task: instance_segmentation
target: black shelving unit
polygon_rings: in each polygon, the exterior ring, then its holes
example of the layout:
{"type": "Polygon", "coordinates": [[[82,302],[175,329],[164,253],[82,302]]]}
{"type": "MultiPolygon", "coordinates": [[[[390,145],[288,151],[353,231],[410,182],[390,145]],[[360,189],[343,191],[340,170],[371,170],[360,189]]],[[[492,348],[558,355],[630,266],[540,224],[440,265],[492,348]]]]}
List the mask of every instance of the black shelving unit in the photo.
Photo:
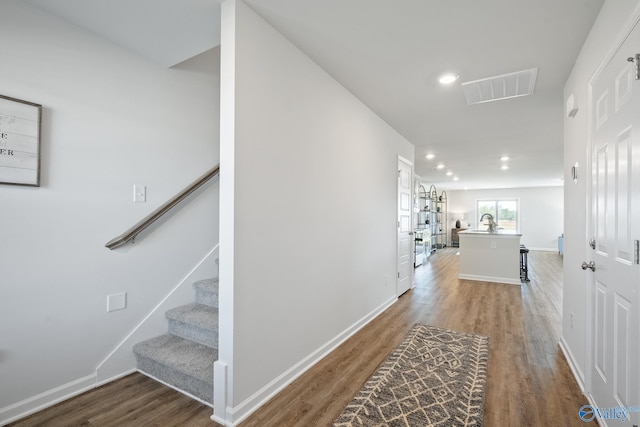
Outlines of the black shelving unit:
{"type": "Polygon", "coordinates": [[[436,251],[447,246],[447,226],[448,222],[447,197],[445,190],[438,194],[436,187],[432,184],[427,194],[426,205],[426,217],[425,221],[430,231],[430,241],[431,251],[436,251]]]}

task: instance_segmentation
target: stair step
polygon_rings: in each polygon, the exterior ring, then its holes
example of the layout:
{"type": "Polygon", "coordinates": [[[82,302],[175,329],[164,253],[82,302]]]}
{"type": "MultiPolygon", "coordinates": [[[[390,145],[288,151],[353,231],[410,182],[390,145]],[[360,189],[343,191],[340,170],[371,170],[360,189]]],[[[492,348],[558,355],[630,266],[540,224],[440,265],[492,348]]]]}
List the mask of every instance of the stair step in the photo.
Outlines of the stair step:
{"type": "Polygon", "coordinates": [[[218,359],[218,350],[174,335],[167,334],[144,341],[135,345],[133,349],[136,357],[138,369],[143,372],[213,405],[213,363],[218,359]]]}
{"type": "Polygon", "coordinates": [[[196,302],[214,307],[218,307],[218,278],[211,279],[206,279],[198,281],[193,284],[193,287],[196,293],[196,302]]]}
{"type": "Polygon", "coordinates": [[[213,348],[218,348],[218,309],[207,305],[197,303],[193,303],[171,309],[166,312],[166,317],[169,322],[169,333],[182,337],[213,348]]]}

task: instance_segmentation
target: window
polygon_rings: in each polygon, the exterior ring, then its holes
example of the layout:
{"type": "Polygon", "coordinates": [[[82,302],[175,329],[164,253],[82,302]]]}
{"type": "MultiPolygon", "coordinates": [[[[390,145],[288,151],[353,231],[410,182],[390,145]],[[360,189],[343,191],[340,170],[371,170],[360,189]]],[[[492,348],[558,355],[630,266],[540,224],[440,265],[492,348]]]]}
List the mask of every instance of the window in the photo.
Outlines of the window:
{"type": "MultiPolygon", "coordinates": [[[[487,213],[491,214],[498,225],[499,230],[500,229],[517,232],[519,227],[518,221],[519,215],[519,201],[516,199],[508,199],[504,200],[478,200],[477,204],[478,220],[483,214],[487,213]]],[[[483,222],[478,224],[478,229],[487,229],[487,225],[483,222]]]]}

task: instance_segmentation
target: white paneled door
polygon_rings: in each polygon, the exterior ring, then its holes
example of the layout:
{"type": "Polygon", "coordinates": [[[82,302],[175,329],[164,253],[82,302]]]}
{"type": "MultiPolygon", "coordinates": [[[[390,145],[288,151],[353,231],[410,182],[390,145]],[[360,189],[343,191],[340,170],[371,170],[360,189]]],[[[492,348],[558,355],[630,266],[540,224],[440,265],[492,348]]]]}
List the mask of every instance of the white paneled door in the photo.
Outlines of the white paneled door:
{"type": "Polygon", "coordinates": [[[413,268],[413,241],[412,222],[411,218],[412,212],[412,184],[413,180],[412,165],[403,159],[398,159],[398,190],[397,239],[397,278],[396,287],[398,296],[409,290],[412,284],[413,268]]]}
{"type": "MultiPolygon", "coordinates": [[[[640,24],[635,28],[593,81],[591,87],[591,109],[590,114],[592,166],[590,199],[589,232],[591,248],[587,249],[588,258],[582,266],[592,276],[590,281],[588,344],[589,369],[587,386],[595,407],[599,409],[620,408],[640,409],[640,347],[640,268],[637,262],[637,241],[640,237],[640,131],[640,24]]],[[[634,424],[639,424],[640,413],[632,410],[623,415],[634,424]]],[[[602,412],[601,425],[611,425],[615,420],[606,418],[616,412],[602,412]]]]}

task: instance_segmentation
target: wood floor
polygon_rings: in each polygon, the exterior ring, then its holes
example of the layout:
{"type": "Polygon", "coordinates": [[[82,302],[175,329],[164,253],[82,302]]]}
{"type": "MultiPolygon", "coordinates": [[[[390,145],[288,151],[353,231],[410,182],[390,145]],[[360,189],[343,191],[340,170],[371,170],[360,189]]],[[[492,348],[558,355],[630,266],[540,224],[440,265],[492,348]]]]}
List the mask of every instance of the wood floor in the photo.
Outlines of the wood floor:
{"type": "MultiPolygon", "coordinates": [[[[529,252],[529,282],[521,286],[457,280],[458,260],[455,249],[445,249],[429,259],[426,264],[416,269],[415,288],[404,295],[395,304],[330,355],[298,379],[242,423],[240,427],[329,426],[414,323],[422,323],[463,332],[475,333],[490,337],[490,351],[484,421],[484,426],[583,426],[577,412],[582,405],[587,404],[558,346],[560,336],[562,259],[557,253],[529,252]]],[[[217,426],[209,418],[212,412],[209,407],[197,403],[139,374],[135,374],[55,406],[11,425],[15,427],[42,426],[217,426]]]]}

